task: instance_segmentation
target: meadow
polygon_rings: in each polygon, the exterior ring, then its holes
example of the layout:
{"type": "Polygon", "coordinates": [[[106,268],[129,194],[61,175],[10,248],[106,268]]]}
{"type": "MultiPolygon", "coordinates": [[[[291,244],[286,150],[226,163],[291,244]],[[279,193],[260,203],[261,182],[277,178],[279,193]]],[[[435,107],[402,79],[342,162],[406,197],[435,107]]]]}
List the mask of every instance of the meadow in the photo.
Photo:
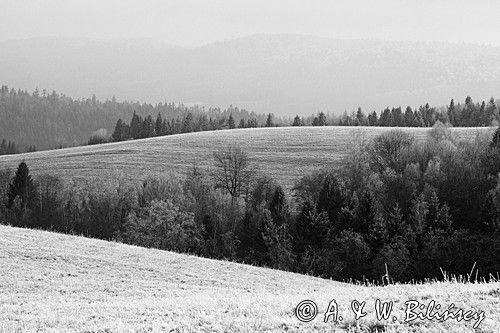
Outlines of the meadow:
{"type": "Polygon", "coordinates": [[[231,332],[277,331],[300,332],[326,331],[333,332],[473,332],[473,322],[449,320],[445,322],[416,320],[410,323],[404,323],[403,303],[411,299],[427,302],[433,300],[444,306],[454,303],[457,308],[482,310],[486,316],[476,332],[496,332],[500,323],[500,282],[482,283],[433,282],[421,284],[378,286],[364,286],[348,284],[291,273],[229,262],[207,259],[188,255],[42,231],[0,226],[0,332],[11,332],[231,332]],[[294,316],[294,309],[299,302],[306,299],[315,301],[319,307],[318,317],[309,323],[302,323],[294,316]],[[395,301],[393,313],[398,320],[376,321],[373,306],[376,298],[395,301]],[[331,299],[336,299],[343,321],[323,323],[323,315],[331,299]],[[367,317],[355,322],[350,306],[353,299],[366,302],[367,317]]]}
{"type": "MultiPolygon", "coordinates": [[[[258,170],[275,179],[285,188],[290,189],[298,178],[314,170],[326,168],[330,169],[338,167],[341,160],[352,148],[354,143],[369,140],[384,132],[394,129],[389,127],[291,127],[240,129],[191,133],[96,145],[61,149],[14,155],[0,156],[0,168],[10,168],[14,170],[23,159],[34,174],[48,173],[56,175],[64,179],[95,178],[99,181],[113,181],[120,178],[130,181],[142,180],[149,173],[153,174],[167,172],[177,174],[184,174],[195,165],[201,168],[210,168],[213,164],[213,151],[229,145],[238,145],[244,148],[258,170]]],[[[462,139],[471,139],[480,134],[491,134],[495,128],[453,128],[451,133],[462,139]]],[[[417,140],[425,140],[430,128],[400,128],[413,134],[417,140]]]]}

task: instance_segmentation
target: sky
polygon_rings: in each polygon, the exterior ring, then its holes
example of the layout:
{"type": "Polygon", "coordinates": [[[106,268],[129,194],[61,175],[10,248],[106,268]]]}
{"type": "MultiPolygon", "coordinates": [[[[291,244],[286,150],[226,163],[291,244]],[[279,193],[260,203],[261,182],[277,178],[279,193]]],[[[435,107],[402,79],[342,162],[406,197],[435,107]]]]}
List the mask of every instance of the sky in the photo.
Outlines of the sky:
{"type": "Polygon", "coordinates": [[[500,46],[500,1],[496,0],[162,0],[43,0],[0,0],[0,40],[21,39],[37,37],[79,37],[97,39],[152,39],[176,45],[194,46],[261,33],[279,33],[302,34],[344,39],[377,39],[388,40],[465,42],[500,46]]]}

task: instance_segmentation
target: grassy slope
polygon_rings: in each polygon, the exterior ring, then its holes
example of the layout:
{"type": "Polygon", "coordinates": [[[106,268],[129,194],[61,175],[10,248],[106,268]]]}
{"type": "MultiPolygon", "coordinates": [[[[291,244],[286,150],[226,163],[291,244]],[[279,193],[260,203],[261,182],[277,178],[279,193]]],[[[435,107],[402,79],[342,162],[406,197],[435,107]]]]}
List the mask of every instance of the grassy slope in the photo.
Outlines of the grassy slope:
{"type": "MultiPolygon", "coordinates": [[[[146,173],[170,172],[184,173],[195,163],[200,166],[212,166],[212,153],[215,149],[231,144],[237,144],[244,147],[260,170],[273,177],[289,189],[299,177],[315,169],[335,167],[356,140],[363,138],[369,139],[392,128],[370,127],[289,127],[287,128],[272,128],[242,129],[192,133],[92,146],[88,146],[8,156],[0,156],[0,168],[10,167],[14,169],[23,158],[35,174],[46,172],[55,174],[66,178],[83,177],[88,178],[97,177],[101,180],[106,179],[111,180],[121,177],[131,180],[142,179],[146,173]]],[[[472,138],[478,133],[492,132],[492,128],[454,128],[453,133],[462,138],[472,138]]],[[[424,128],[404,128],[422,141],[430,129],[424,128]]]]}
{"type": "MultiPolygon", "coordinates": [[[[500,324],[500,283],[479,284],[433,283],[422,285],[396,285],[385,287],[362,287],[290,273],[238,264],[78,237],[39,231],[0,226],[0,331],[92,331],[96,332],[149,331],[299,331],[332,330],[332,323],[323,324],[322,315],[331,299],[336,298],[345,321],[334,326],[339,331],[355,331],[349,305],[352,299],[367,300],[369,316],[360,322],[374,328],[373,303],[376,298],[397,301],[395,314],[402,319],[402,302],[413,299],[429,301],[433,299],[447,307],[452,302],[465,309],[475,308],[486,311],[486,319],[480,327],[483,332],[496,332],[500,324]],[[302,324],[293,315],[294,306],[304,299],[312,299],[318,303],[320,314],[312,323],[302,324]]],[[[416,322],[411,325],[402,323],[398,322],[381,323],[388,332],[470,332],[472,324],[463,322],[416,322]]]]}

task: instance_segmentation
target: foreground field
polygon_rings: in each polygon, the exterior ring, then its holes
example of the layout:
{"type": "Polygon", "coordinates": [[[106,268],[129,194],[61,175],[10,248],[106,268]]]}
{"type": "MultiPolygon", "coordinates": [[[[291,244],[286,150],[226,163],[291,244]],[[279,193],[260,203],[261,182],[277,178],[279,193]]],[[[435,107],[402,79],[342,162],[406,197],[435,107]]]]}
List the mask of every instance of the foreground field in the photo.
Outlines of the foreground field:
{"type": "MultiPolygon", "coordinates": [[[[192,133],[92,146],[87,146],[0,157],[0,168],[15,168],[20,161],[25,160],[34,174],[51,173],[67,179],[76,178],[97,178],[101,181],[122,178],[133,181],[142,180],[147,173],[171,172],[180,174],[184,173],[195,164],[201,167],[211,167],[213,150],[232,144],[240,145],[247,150],[252,160],[259,170],[273,177],[288,189],[302,175],[316,169],[336,167],[356,140],[370,139],[392,128],[384,127],[288,127],[286,128],[265,128],[216,131],[192,133]]],[[[493,128],[453,128],[453,132],[458,138],[469,139],[480,133],[484,134],[493,132],[493,128]]],[[[402,128],[414,135],[419,141],[427,138],[428,128],[402,128]]]]}
{"type": "Polygon", "coordinates": [[[0,332],[74,332],[157,332],[161,331],[186,332],[227,332],[284,331],[373,332],[377,330],[389,332],[473,332],[472,322],[450,320],[445,322],[416,320],[410,323],[404,323],[403,302],[412,299],[427,303],[433,300],[445,307],[453,302],[458,309],[484,311],[486,317],[479,327],[479,332],[497,332],[500,324],[500,283],[465,284],[453,283],[432,283],[421,285],[395,285],[384,287],[368,287],[352,285],[279,271],[102,241],[41,231],[0,226],[0,332]],[[308,323],[302,323],[294,315],[294,307],[304,299],[314,300],[319,306],[319,317],[308,323]],[[395,302],[393,313],[398,319],[378,322],[374,316],[373,305],[377,298],[395,302]],[[323,323],[323,315],[329,303],[335,297],[344,321],[337,323],[323,323]],[[355,299],[367,302],[366,308],[368,316],[356,322],[350,309],[350,302],[355,299]]]}

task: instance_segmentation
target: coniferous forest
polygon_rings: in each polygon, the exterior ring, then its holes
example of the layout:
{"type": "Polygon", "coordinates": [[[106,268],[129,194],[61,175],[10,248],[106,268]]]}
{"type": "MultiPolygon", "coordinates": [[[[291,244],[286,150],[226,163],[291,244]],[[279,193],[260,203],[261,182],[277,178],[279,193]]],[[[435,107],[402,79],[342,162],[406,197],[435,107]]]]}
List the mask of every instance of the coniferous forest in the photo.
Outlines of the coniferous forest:
{"type": "Polygon", "coordinates": [[[200,131],[243,128],[286,126],[376,126],[399,127],[432,127],[437,121],[457,127],[495,126],[500,123],[499,109],[493,97],[487,102],[476,103],[468,96],[462,104],[451,100],[448,106],[434,107],[426,104],[414,109],[409,106],[404,110],[400,107],[387,108],[379,112],[373,111],[366,113],[360,108],[350,114],[344,112],[340,117],[322,112],[306,117],[297,116],[293,119],[288,119],[271,114],[259,114],[232,106],[225,109],[196,106],[187,106],[176,103],[163,103],[153,104],[134,102],[120,102],[115,99],[100,101],[95,97],[84,99],[74,99],[65,95],[38,89],[31,93],[25,90],[10,89],[5,85],[0,88],[0,133],[6,141],[6,148],[0,148],[0,154],[9,154],[107,142],[200,131]]]}
{"type": "Polygon", "coordinates": [[[500,267],[500,128],[490,137],[478,137],[474,140],[461,141],[453,136],[446,126],[438,123],[431,131],[426,141],[416,141],[409,133],[396,129],[382,134],[367,144],[355,143],[339,169],[318,171],[296,180],[292,192],[286,191],[270,176],[256,172],[251,157],[240,148],[232,146],[222,148],[213,154],[213,166],[209,169],[192,168],[184,178],[166,174],[149,176],[135,185],[120,182],[104,189],[100,181],[75,180],[66,182],[54,176],[30,174],[28,165],[22,161],[17,170],[0,171],[0,222],[10,225],[45,229],[179,252],[193,253],[207,257],[232,260],[341,280],[352,280],[384,283],[398,281],[422,281],[429,278],[442,278],[460,274],[465,276],[473,270],[478,278],[497,277],[500,267]]]}
{"type": "Polygon", "coordinates": [[[173,123],[191,123],[185,130],[199,130],[196,124],[202,122],[212,123],[215,129],[228,128],[229,114],[238,124],[242,118],[265,124],[267,115],[253,113],[230,105],[227,109],[213,108],[205,108],[197,106],[187,106],[177,103],[159,103],[154,105],[145,103],[133,102],[120,102],[115,99],[100,101],[95,97],[84,99],[74,99],[59,93],[35,90],[32,94],[25,90],[14,90],[4,85],[0,87],[0,138],[14,142],[19,152],[32,151],[35,144],[37,150],[42,150],[83,145],[88,143],[90,137],[104,137],[108,139],[115,126],[118,118],[129,119],[134,115],[149,119],[148,115],[154,115],[161,114],[163,118],[173,123]]]}

